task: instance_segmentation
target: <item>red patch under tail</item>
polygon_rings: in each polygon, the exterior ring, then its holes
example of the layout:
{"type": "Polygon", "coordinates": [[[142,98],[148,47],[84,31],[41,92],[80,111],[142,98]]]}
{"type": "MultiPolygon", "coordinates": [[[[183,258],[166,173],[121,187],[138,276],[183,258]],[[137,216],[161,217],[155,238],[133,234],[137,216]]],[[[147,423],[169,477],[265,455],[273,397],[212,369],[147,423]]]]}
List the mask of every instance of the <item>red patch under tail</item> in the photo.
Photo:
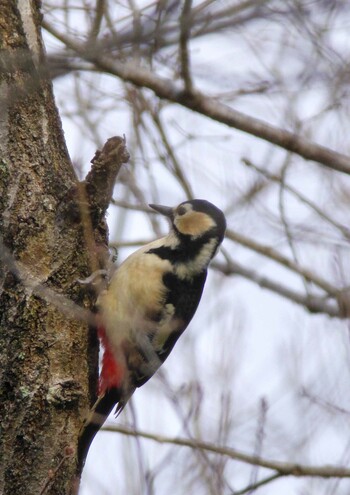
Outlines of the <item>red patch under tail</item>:
{"type": "Polygon", "coordinates": [[[98,327],[98,333],[99,337],[104,349],[102,360],[102,367],[99,382],[99,395],[103,394],[106,390],[111,389],[119,389],[122,387],[125,371],[123,366],[117,362],[111,349],[107,338],[105,330],[103,327],[98,327]]]}

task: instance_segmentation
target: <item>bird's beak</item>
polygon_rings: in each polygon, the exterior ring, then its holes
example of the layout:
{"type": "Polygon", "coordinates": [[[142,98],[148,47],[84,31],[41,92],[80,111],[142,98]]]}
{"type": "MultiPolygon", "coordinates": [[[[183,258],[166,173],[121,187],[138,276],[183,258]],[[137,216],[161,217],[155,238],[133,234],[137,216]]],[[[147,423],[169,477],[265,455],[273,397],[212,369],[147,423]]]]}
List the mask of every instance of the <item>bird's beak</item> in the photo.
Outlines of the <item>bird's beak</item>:
{"type": "Polygon", "coordinates": [[[163,206],[161,205],[149,204],[149,207],[161,214],[168,217],[168,218],[172,218],[174,214],[174,211],[172,207],[163,206]]]}

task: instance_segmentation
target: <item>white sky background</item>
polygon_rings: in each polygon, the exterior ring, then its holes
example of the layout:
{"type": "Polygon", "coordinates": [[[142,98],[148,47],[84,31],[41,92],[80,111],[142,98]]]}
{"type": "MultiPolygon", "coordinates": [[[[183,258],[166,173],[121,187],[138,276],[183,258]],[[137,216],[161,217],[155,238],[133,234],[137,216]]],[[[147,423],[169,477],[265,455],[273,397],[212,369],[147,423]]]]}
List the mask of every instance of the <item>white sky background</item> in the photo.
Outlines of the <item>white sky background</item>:
{"type": "MultiPolygon", "coordinates": [[[[162,368],[184,416],[196,403],[199,409],[187,422],[187,431],[161,380],[157,376],[135,393],[132,403],[134,419],[129,405],[117,421],[121,424],[131,424],[145,431],[171,436],[194,437],[217,444],[224,399],[228,404],[226,429],[219,442],[253,455],[256,442],[262,398],[267,401],[261,456],[277,460],[317,465],[330,464],[349,465],[350,357],[349,329],[347,322],[320,315],[310,315],[302,308],[239,277],[226,277],[211,269],[201,304],[192,322],[162,368]],[[321,400],[313,403],[305,394],[321,400]],[[327,402],[345,411],[327,407],[327,402]]],[[[348,104],[339,95],[340,105],[335,112],[324,111],[331,100],[330,83],[341,56],[348,60],[350,12],[331,21],[335,27],[327,36],[329,51],[322,54],[322,63],[315,58],[313,45],[292,20],[261,20],[222,34],[199,38],[191,44],[191,61],[196,87],[212,95],[227,93],[227,102],[236,109],[275,125],[293,130],[301,123],[302,135],[349,155],[348,122],[348,104]],[[271,87],[268,92],[242,96],[239,92],[263,83],[271,87]]],[[[243,157],[274,173],[279,172],[287,153],[254,137],[218,124],[175,105],[170,105],[161,112],[168,134],[196,197],[208,199],[225,211],[230,228],[293,257],[280,220],[279,185],[272,185],[253,203],[242,206],[240,202],[247,189],[260,176],[240,163],[243,157]]],[[[132,156],[128,170],[148,202],[175,205],[186,199],[181,188],[157,157],[147,135],[143,134],[148,163],[133,146],[135,139],[129,105],[123,100],[123,86],[113,77],[81,72],[78,77],[66,76],[56,80],[54,86],[57,103],[60,109],[67,143],[73,161],[83,164],[86,173],[97,146],[113,135],[126,135],[132,156]],[[86,126],[86,116],[90,119],[91,127],[86,126]]],[[[187,448],[161,445],[148,440],[137,440],[102,431],[96,438],[86,464],[80,495],[126,493],[131,494],[180,495],[192,491],[199,495],[209,493],[205,475],[198,476],[200,461],[195,453],[187,448]],[[155,473],[153,491],[145,485],[144,472],[155,473]]],[[[298,261],[329,281],[349,283],[347,273],[349,246],[336,231],[284,191],[283,200],[287,219],[297,240],[298,261]]],[[[348,225],[348,211],[339,200],[341,188],[347,193],[350,185],[349,176],[331,173],[320,166],[293,156],[286,176],[287,182],[326,210],[329,215],[348,225]]],[[[258,494],[349,494],[350,482],[345,480],[299,479],[288,477],[259,488],[258,494]]],[[[233,259],[287,286],[303,292],[303,280],[276,264],[226,239],[223,248],[233,259]]],[[[109,213],[110,241],[125,241],[155,238],[148,216],[144,214],[111,207],[109,213]]],[[[267,477],[271,472],[228,460],[224,469],[227,484],[218,493],[228,494],[247,486],[251,480],[267,477]]],[[[68,16],[70,27],[84,31],[84,16],[79,10],[68,16]]],[[[139,203],[124,185],[117,184],[114,198],[139,203]]],[[[169,75],[169,70],[160,63],[154,68],[161,74],[169,75]]],[[[49,54],[57,44],[47,35],[47,47],[49,54]]],[[[119,260],[123,260],[132,249],[120,249],[119,260]]],[[[159,220],[160,233],[167,233],[167,224],[159,220]]],[[[164,58],[176,51],[173,47],[162,51],[164,58]]],[[[58,19],[58,11],[53,10],[47,20],[58,19]]],[[[126,11],[115,6],[114,18],[126,11]]],[[[326,21],[320,10],[317,22],[321,25],[326,21]]],[[[316,2],[310,2],[310,10],[317,9],[316,2]]],[[[235,2],[216,2],[223,7],[235,2]]],[[[308,30],[315,28],[306,22],[308,30]]]]}

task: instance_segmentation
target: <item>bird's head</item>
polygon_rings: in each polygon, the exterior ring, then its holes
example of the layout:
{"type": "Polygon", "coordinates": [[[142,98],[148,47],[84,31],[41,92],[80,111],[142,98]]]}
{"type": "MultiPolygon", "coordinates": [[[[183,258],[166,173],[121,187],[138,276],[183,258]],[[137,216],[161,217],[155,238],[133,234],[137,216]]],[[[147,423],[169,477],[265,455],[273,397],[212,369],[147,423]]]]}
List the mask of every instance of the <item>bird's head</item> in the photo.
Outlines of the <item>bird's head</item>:
{"type": "Polygon", "coordinates": [[[199,199],[185,201],[181,203],[176,207],[170,207],[152,204],[148,205],[153,209],[159,213],[167,217],[170,221],[175,234],[181,237],[185,237],[191,240],[196,240],[203,237],[210,238],[216,237],[219,245],[222,242],[226,228],[226,221],[223,212],[213,204],[205,200],[199,199]]]}

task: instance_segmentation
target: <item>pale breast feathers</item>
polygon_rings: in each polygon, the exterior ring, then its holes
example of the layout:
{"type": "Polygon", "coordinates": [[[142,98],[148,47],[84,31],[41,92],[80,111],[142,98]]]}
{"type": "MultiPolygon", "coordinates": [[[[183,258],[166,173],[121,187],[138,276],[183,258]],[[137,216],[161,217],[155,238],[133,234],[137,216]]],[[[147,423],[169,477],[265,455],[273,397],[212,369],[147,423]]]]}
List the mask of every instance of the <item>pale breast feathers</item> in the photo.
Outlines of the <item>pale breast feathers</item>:
{"type": "Polygon", "coordinates": [[[143,248],[130,256],[118,269],[112,278],[109,288],[101,294],[98,300],[99,309],[105,330],[112,345],[118,345],[131,330],[148,332],[152,330],[155,321],[163,310],[168,289],[163,285],[163,275],[173,269],[170,262],[160,258],[153,254],[146,254],[147,249],[143,248]]]}

